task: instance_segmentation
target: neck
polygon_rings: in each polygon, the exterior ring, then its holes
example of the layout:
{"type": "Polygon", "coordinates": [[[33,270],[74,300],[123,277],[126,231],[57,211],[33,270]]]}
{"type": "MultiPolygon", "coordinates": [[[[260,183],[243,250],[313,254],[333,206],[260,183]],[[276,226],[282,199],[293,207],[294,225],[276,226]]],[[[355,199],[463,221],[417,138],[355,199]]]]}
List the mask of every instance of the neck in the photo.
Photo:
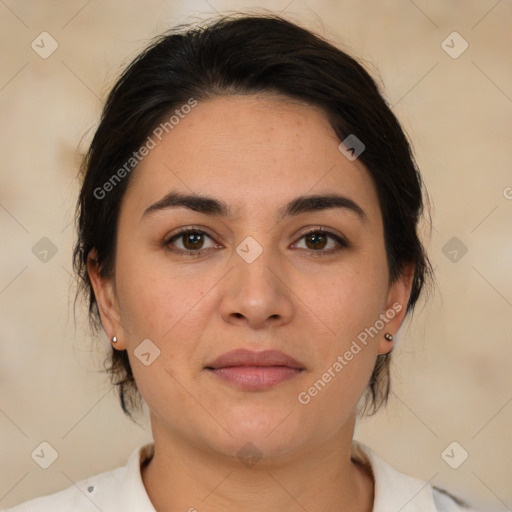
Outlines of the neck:
{"type": "Polygon", "coordinates": [[[370,470],[351,458],[353,426],[339,432],[331,439],[316,444],[307,450],[274,459],[263,457],[253,465],[249,462],[245,465],[235,458],[210,452],[185,440],[166,433],[152,422],[155,445],[155,456],[142,471],[142,478],[151,501],[158,512],[188,511],[193,512],[234,510],[276,512],[284,510],[291,512],[317,511],[334,512],[369,512],[373,509],[374,485],[370,470]]]}

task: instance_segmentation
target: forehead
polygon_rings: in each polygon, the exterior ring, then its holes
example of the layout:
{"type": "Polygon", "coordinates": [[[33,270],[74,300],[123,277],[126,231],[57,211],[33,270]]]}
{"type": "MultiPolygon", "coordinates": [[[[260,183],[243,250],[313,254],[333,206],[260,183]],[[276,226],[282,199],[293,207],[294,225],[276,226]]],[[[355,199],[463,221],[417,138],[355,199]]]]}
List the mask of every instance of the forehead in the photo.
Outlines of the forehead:
{"type": "Polygon", "coordinates": [[[135,170],[124,201],[129,209],[140,212],[172,190],[220,198],[227,204],[232,215],[243,215],[246,210],[265,206],[265,210],[278,210],[283,204],[300,195],[313,194],[340,193],[362,204],[369,217],[379,216],[376,189],[368,172],[360,160],[350,161],[338,150],[339,141],[324,112],[319,108],[281,96],[261,95],[220,97],[199,103],[164,135],[160,141],[153,137],[157,143],[135,170]]]}

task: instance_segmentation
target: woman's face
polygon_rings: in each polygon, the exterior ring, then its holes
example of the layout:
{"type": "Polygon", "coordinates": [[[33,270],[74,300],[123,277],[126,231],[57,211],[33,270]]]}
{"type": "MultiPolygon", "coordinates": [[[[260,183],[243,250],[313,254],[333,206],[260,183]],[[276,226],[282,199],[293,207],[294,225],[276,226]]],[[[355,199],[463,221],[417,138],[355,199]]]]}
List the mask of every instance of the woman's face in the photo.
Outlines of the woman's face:
{"type": "Polygon", "coordinates": [[[140,163],[123,199],[119,220],[114,280],[99,279],[95,266],[89,265],[106,333],[119,339],[115,349],[127,349],[138,387],[150,409],[154,431],[232,456],[249,442],[267,456],[307,451],[337,435],[352,435],[354,410],[369,380],[377,355],[391,350],[392,343],[384,339],[385,332],[396,333],[403,318],[410,290],[410,280],[389,285],[382,220],[374,183],[360,160],[350,161],[338,148],[339,143],[324,114],[318,109],[274,95],[222,97],[198,104],[173,127],[140,163]],[[219,356],[240,348],[251,352],[280,351],[285,359],[256,353],[255,359],[231,359],[215,363],[219,356]],[[346,207],[320,198],[315,203],[303,198],[334,195],[350,199],[356,206],[346,207]],[[199,199],[177,207],[170,194],[208,198],[211,202],[203,206],[199,199]],[[286,361],[286,355],[296,361],[295,365],[286,361]],[[178,235],[185,227],[192,233],[178,235]]]}

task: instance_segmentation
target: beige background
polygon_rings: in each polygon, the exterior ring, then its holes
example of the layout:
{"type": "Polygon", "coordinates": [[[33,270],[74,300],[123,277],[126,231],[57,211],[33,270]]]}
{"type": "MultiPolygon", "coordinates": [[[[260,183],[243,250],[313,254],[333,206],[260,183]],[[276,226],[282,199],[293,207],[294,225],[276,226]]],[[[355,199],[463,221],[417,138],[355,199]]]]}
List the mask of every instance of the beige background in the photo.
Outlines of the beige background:
{"type": "Polygon", "coordinates": [[[77,187],[76,175],[80,149],[85,148],[98,121],[102,101],[121,69],[157,34],[175,24],[227,10],[266,8],[280,12],[313,28],[362,59],[384,85],[384,93],[409,134],[433,202],[433,233],[424,237],[439,279],[435,295],[423,309],[420,305],[411,325],[402,329],[393,367],[394,391],[388,409],[359,424],[355,435],[399,470],[447,488],[494,510],[512,510],[512,272],[512,173],[511,160],[512,88],[512,4],[511,0],[435,1],[420,0],[352,1],[287,0],[261,3],[216,0],[176,1],[58,1],[0,0],[0,123],[2,132],[0,159],[0,507],[6,508],[24,500],[70,486],[72,482],[125,463],[133,448],[150,439],[149,427],[134,425],[124,417],[101,369],[103,340],[92,339],[79,307],[75,328],[72,305],[71,251],[74,237],[72,219],[77,187]],[[44,440],[58,451],[58,460],[45,471],[32,460],[31,453],[44,440]],[[48,59],[42,59],[30,46],[42,31],[48,31],[60,46],[48,59]],[[455,440],[470,454],[458,469],[450,468],[440,454],[455,440]],[[470,44],[457,59],[450,58],[440,43],[455,30],[470,44]],[[57,247],[57,253],[44,264],[32,253],[33,246],[45,236],[57,247]],[[451,237],[457,237],[469,251],[455,263],[442,252],[451,237]]]}

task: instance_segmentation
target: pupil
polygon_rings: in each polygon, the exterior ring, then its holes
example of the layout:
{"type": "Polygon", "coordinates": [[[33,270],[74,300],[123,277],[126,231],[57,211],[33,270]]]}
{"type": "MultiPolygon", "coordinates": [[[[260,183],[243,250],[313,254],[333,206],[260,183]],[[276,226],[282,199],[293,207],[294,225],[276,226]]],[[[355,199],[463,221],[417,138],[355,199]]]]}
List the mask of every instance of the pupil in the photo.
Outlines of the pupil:
{"type": "Polygon", "coordinates": [[[325,242],[325,235],[321,234],[313,234],[309,236],[311,237],[310,238],[313,242],[312,241],[313,248],[319,248],[317,247],[323,248],[323,246],[322,242],[325,242]]]}
{"type": "Polygon", "coordinates": [[[185,238],[185,244],[188,248],[195,249],[199,248],[198,245],[201,245],[202,240],[201,239],[202,235],[199,233],[190,233],[192,234],[188,234],[185,238]],[[190,241],[192,247],[188,247],[190,241]]]}

